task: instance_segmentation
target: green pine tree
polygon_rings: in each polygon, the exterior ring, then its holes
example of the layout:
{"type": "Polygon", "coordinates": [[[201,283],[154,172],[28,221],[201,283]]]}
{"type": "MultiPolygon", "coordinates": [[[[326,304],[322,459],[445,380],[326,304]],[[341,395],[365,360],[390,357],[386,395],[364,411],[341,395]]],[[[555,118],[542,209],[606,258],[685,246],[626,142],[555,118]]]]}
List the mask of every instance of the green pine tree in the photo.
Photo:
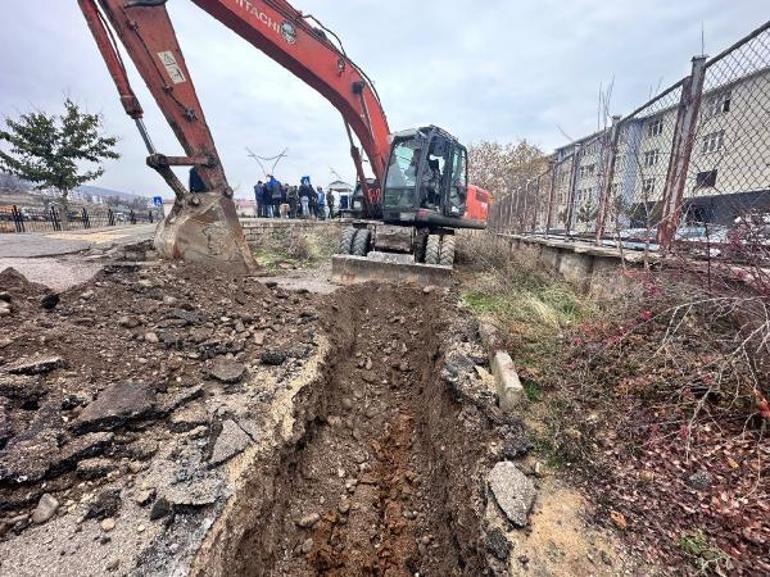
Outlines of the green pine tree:
{"type": "Polygon", "coordinates": [[[99,163],[106,159],[117,159],[120,155],[113,150],[118,138],[102,136],[102,115],[83,113],[77,105],[67,98],[64,103],[65,111],[59,115],[50,115],[43,112],[33,112],[21,115],[18,119],[6,119],[6,130],[0,129],[0,141],[10,145],[7,151],[0,150],[0,169],[35,184],[37,188],[55,188],[61,196],[63,219],[67,222],[68,194],[78,186],[96,179],[105,172],[99,163]]]}

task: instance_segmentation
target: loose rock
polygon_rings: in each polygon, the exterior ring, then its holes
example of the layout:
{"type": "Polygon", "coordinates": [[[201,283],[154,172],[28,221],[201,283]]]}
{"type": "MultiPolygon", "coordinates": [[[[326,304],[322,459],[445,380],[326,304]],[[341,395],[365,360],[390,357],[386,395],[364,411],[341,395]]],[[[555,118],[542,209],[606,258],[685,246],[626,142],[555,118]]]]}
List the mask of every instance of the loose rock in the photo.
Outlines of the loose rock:
{"type": "Polygon", "coordinates": [[[321,518],[318,513],[312,513],[303,517],[296,522],[297,525],[302,528],[310,528],[316,524],[321,518]]]}
{"type": "Polygon", "coordinates": [[[693,488],[700,491],[704,491],[711,487],[712,481],[712,477],[710,473],[706,471],[701,469],[692,474],[688,479],[688,484],[693,488]]]}
{"type": "Polygon", "coordinates": [[[285,362],[286,358],[286,354],[280,351],[271,350],[273,351],[265,351],[261,354],[260,359],[263,365],[280,366],[285,362]]]}
{"type": "Polygon", "coordinates": [[[80,433],[99,430],[111,430],[121,427],[129,421],[143,418],[149,416],[153,412],[155,392],[149,385],[141,383],[118,383],[101,392],[97,400],[87,405],[78,418],[75,424],[76,431],[80,433]]]}
{"type": "Polygon", "coordinates": [[[31,358],[20,360],[12,364],[5,369],[8,373],[20,375],[34,375],[47,373],[66,365],[65,361],[60,356],[36,356],[31,358]]]}
{"type": "Polygon", "coordinates": [[[57,499],[48,493],[44,493],[41,497],[35,510],[32,515],[32,521],[37,524],[42,524],[49,520],[55,513],[59,507],[59,503],[57,499]]]}
{"type": "Polygon", "coordinates": [[[169,501],[162,497],[155,501],[149,515],[150,520],[156,520],[166,516],[171,512],[171,505],[169,501]]]}
{"type": "Polygon", "coordinates": [[[220,358],[214,361],[209,369],[209,374],[215,379],[221,382],[230,384],[239,382],[243,377],[246,371],[246,367],[242,364],[230,359],[220,358]]]}
{"type": "Polygon", "coordinates": [[[223,463],[240,453],[250,444],[251,440],[249,436],[232,420],[227,420],[222,423],[222,429],[215,441],[210,459],[209,460],[210,464],[215,466],[223,463]]]}
{"type": "Polygon", "coordinates": [[[116,524],[115,520],[111,518],[107,518],[103,520],[102,520],[100,524],[101,527],[104,532],[109,532],[113,530],[115,528],[116,524]]]}
{"type": "Polygon", "coordinates": [[[536,491],[531,480],[510,461],[503,461],[496,464],[488,476],[487,480],[495,500],[511,523],[518,527],[526,526],[528,519],[528,515],[534,502],[536,491]]]}

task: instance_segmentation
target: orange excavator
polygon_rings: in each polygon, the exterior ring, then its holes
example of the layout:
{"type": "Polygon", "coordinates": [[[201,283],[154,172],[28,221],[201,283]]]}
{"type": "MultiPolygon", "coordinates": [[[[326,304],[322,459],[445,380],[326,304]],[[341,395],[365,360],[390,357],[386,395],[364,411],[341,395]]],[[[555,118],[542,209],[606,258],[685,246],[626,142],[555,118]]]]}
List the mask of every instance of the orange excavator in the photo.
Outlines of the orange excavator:
{"type": "MultiPolygon", "coordinates": [[[[341,266],[340,277],[350,277],[360,259],[406,265],[451,267],[454,257],[454,231],[459,228],[484,228],[490,194],[467,183],[467,150],[452,135],[434,125],[391,134],[381,101],[370,79],[345,51],[339,38],[312,15],[301,13],[284,0],[190,0],[316,90],[341,112],[361,192],[362,219],[353,221],[343,233],[334,267],[341,266]],[[360,147],[368,159],[374,179],[366,179],[360,147]]],[[[239,224],[226,176],[163,0],[77,0],[115,84],[125,111],[134,119],[148,151],[147,164],[161,175],[176,195],[175,206],[156,233],[155,244],[162,256],[192,260],[219,260],[251,269],[255,265],[239,224]],[[157,152],[142,120],[143,110],[129,82],[116,39],[121,42],[183,147],[184,156],[170,156],[157,152]],[[186,187],[171,168],[190,167],[190,187],[186,187]]]]}

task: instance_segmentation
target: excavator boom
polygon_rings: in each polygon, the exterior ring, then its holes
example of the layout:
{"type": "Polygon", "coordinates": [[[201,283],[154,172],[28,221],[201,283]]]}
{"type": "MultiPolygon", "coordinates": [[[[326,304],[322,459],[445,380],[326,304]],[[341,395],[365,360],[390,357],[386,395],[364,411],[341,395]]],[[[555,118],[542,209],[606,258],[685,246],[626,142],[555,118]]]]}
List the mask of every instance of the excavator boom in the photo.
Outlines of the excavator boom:
{"type": "MultiPolygon", "coordinates": [[[[165,6],[166,0],[77,0],[116,85],[126,112],[135,119],[150,154],[148,164],[158,170],[181,200],[186,190],[169,168],[175,165],[193,165],[206,189],[229,195],[230,190],[201,106],[165,6]],[[167,157],[156,152],[141,121],[142,109],[132,90],[122,61],[111,31],[118,36],[183,147],[187,157],[167,157]]],[[[351,131],[358,139],[379,182],[384,177],[389,151],[389,129],[385,113],[372,83],[346,54],[339,40],[314,17],[303,15],[284,0],[192,0],[195,4],[318,91],[342,114],[359,180],[364,183],[364,199],[368,214],[376,214],[380,203],[379,188],[367,186],[360,153],[352,138],[351,131]]]]}
{"type": "MultiPolygon", "coordinates": [[[[190,0],[320,93],[341,113],[360,185],[365,218],[387,221],[386,227],[370,221],[355,224],[356,229],[344,234],[339,251],[352,256],[366,256],[371,249],[407,253],[413,263],[450,267],[454,257],[454,230],[458,228],[481,228],[485,222],[475,219],[474,201],[485,221],[487,195],[467,184],[467,151],[453,136],[434,126],[397,133],[391,151],[391,135],[385,113],[372,82],[347,55],[339,39],[313,16],[301,13],[284,0],[190,0]],[[375,175],[374,183],[366,179],[362,157],[352,135],[356,135],[375,175]]],[[[166,181],[177,196],[175,207],[156,234],[156,247],[166,256],[197,260],[224,260],[254,266],[231,199],[232,194],[165,5],[167,0],[77,0],[116,85],[126,112],[135,120],[149,153],[147,161],[166,181]],[[142,109],[130,85],[115,37],[122,43],[181,144],[185,156],[167,156],[156,151],[142,121],[142,109]],[[190,191],[177,177],[171,167],[191,166],[190,191]]]]}

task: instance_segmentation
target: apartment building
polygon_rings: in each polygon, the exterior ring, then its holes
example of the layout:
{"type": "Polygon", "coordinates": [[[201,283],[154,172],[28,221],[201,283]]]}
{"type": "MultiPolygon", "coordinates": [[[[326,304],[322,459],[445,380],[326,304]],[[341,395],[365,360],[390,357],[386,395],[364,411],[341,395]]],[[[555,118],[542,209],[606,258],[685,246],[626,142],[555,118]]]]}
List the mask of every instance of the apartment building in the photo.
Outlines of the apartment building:
{"type": "MultiPolygon", "coordinates": [[[[665,98],[654,101],[646,108],[617,124],[618,146],[613,169],[610,175],[611,129],[601,131],[556,150],[551,159],[553,169],[554,205],[551,209],[551,225],[553,229],[567,228],[567,218],[573,231],[587,232],[593,229],[601,192],[611,177],[610,188],[614,214],[622,227],[640,227],[653,222],[663,194],[671,156],[679,105],[679,88],[665,98]]],[[[770,212],[770,68],[764,67],[729,82],[720,83],[707,76],[696,127],[684,194],[685,221],[729,224],[746,211],[770,212]]]]}

